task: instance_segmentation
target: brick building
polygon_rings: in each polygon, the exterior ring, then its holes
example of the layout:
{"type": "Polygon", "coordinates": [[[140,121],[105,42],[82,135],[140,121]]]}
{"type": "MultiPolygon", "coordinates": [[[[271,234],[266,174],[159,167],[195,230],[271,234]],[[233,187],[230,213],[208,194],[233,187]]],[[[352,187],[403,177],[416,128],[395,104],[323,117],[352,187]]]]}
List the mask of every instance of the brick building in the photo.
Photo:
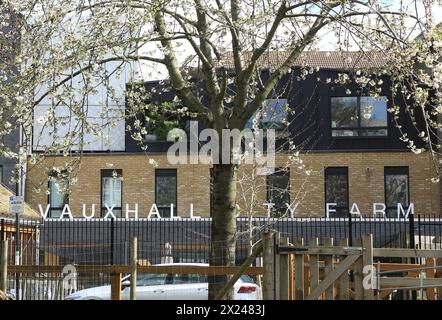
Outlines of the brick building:
{"type": "MultiPolygon", "coordinates": [[[[406,210],[413,204],[415,214],[440,214],[439,185],[431,182],[436,174],[431,156],[427,153],[415,154],[399,139],[400,135],[388,110],[393,104],[405,108],[404,102],[398,96],[391,102],[388,78],[382,78],[383,84],[379,97],[375,97],[351,82],[345,85],[333,85],[340,74],[351,74],[363,67],[381,67],[386,61],[385,57],[376,54],[364,55],[358,53],[306,52],[293,67],[292,72],[283,78],[266,104],[273,110],[279,110],[273,123],[287,119],[290,124],[288,130],[294,141],[301,149],[300,158],[306,166],[300,169],[294,164],[279,173],[257,177],[255,181],[258,186],[254,215],[268,215],[267,203],[276,203],[270,214],[280,214],[285,212],[284,204],[288,202],[298,216],[325,216],[328,203],[334,203],[330,212],[337,216],[346,216],[353,208],[355,202],[363,215],[371,215],[375,203],[378,207],[385,203],[387,216],[396,216],[397,202],[406,210]],[[294,115],[277,108],[286,104],[295,111],[294,115]],[[313,71],[303,75],[306,64],[313,71]]],[[[112,133],[119,145],[114,148],[90,148],[80,155],[74,152],[69,156],[81,158],[76,184],[72,186],[69,197],[58,193],[61,184],[47,178],[52,175],[51,168],[65,165],[66,156],[49,156],[42,162],[28,167],[26,201],[36,209],[41,205],[43,212],[49,203],[48,217],[58,217],[67,203],[75,217],[81,217],[84,203],[87,215],[95,204],[95,217],[107,215],[106,207],[113,207],[113,214],[123,217],[128,208],[132,217],[137,203],[139,217],[147,217],[155,202],[162,217],[170,217],[170,203],[173,203],[173,216],[209,216],[211,209],[211,174],[210,165],[200,164],[173,165],[168,162],[166,153],[171,143],[163,140],[158,130],[151,132],[148,152],[143,151],[126,129],[133,119],[128,118],[125,125],[117,126],[112,133]]],[[[285,53],[271,53],[261,58],[262,78],[268,77],[273,65],[283,61],[285,53]]],[[[276,167],[282,168],[292,153],[282,147],[276,156],[276,167]]],[[[402,115],[399,121],[413,139],[418,134],[407,117],[402,115]]],[[[151,94],[152,101],[171,101],[175,95],[171,91],[151,94]]],[[[241,214],[248,207],[241,195],[243,188],[239,186],[238,203],[241,214]]],[[[157,86],[159,82],[148,82],[142,85],[149,90],[157,86]]],[[[239,173],[247,171],[247,167],[243,166],[239,173]]],[[[184,121],[183,128],[189,123],[184,121]]]]}

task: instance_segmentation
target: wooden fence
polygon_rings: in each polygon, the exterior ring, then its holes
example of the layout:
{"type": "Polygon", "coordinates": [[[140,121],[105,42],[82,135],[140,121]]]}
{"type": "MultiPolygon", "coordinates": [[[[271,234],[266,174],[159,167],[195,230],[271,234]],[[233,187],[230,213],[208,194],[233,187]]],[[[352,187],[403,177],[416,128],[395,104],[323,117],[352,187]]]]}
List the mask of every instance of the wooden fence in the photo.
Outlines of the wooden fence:
{"type": "Polygon", "coordinates": [[[304,239],[295,240],[290,244],[288,238],[280,237],[278,232],[270,231],[264,234],[264,266],[263,295],[264,299],[299,300],[314,300],[318,299],[335,300],[363,300],[386,299],[395,291],[407,293],[402,298],[410,298],[418,292],[420,298],[429,300],[442,299],[442,250],[399,249],[393,248],[373,248],[372,235],[363,235],[352,247],[348,247],[348,242],[345,238],[337,245],[333,244],[333,239],[326,239],[323,246],[318,246],[318,238],[311,238],[308,245],[304,245],[304,239]],[[407,263],[382,263],[375,260],[381,258],[400,258],[407,263]],[[410,263],[414,260],[420,263],[410,263]]]}
{"type": "MultiPolygon", "coordinates": [[[[76,274],[93,275],[106,275],[111,285],[111,298],[117,300],[121,299],[121,280],[123,275],[131,273],[131,299],[136,299],[136,273],[232,275],[230,280],[216,297],[222,300],[241,274],[262,275],[262,291],[264,299],[297,300],[314,300],[318,299],[337,300],[362,300],[387,299],[393,292],[404,292],[403,298],[417,298],[432,300],[442,300],[442,250],[379,248],[373,248],[372,235],[363,235],[361,239],[354,241],[354,246],[348,246],[348,242],[345,238],[336,245],[332,239],[326,239],[320,247],[317,238],[310,239],[307,246],[303,239],[293,240],[283,237],[276,231],[267,231],[260,242],[256,244],[252,253],[241,266],[173,266],[141,266],[137,264],[136,239],[131,243],[131,265],[75,265],[76,274]],[[404,263],[380,263],[379,258],[401,258],[404,263]],[[252,262],[262,253],[263,267],[251,267],[252,262]]],[[[37,298],[46,299],[62,299],[66,291],[63,286],[63,266],[55,265],[32,265],[6,266],[7,257],[3,256],[0,261],[0,291],[5,285],[5,275],[21,274],[31,280],[21,282],[22,297],[26,298],[30,289],[38,292],[37,298]],[[45,284],[40,280],[48,278],[52,280],[45,284]]],[[[1,246],[7,248],[7,242],[1,246]]],[[[1,250],[2,256],[6,250],[1,250]]]]}

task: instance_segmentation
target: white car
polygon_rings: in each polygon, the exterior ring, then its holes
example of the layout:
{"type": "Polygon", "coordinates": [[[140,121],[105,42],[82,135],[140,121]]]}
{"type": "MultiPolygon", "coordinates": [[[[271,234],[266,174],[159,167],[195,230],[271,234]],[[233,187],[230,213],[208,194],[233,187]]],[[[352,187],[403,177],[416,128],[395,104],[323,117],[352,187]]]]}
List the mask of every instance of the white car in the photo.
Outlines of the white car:
{"type": "MultiPolygon", "coordinates": [[[[206,275],[198,274],[144,274],[138,273],[137,278],[137,285],[136,300],[208,300],[208,281],[206,275]]],[[[261,299],[261,291],[259,286],[255,284],[249,276],[242,274],[234,286],[234,291],[233,300],[257,300],[261,299]]],[[[66,300],[111,300],[111,285],[95,287],[78,291],[66,297],[66,300]]],[[[122,292],[121,294],[122,300],[129,300],[130,294],[130,275],[122,278],[122,292]]],[[[208,264],[194,263],[175,263],[173,264],[160,264],[157,266],[165,266],[169,265],[178,266],[208,266],[208,264]]]]}

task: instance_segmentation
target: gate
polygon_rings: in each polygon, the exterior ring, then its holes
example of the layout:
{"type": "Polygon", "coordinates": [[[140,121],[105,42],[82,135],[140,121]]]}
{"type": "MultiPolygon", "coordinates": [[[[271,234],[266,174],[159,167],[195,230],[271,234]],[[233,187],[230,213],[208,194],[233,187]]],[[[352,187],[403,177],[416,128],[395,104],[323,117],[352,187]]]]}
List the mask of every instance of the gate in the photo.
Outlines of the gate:
{"type": "Polygon", "coordinates": [[[318,238],[312,238],[306,246],[303,239],[298,239],[290,243],[288,238],[282,236],[276,231],[266,231],[263,236],[263,298],[271,300],[315,300],[319,299],[334,300],[365,300],[384,299],[396,292],[401,292],[401,299],[416,299],[419,292],[419,298],[429,300],[442,299],[442,250],[409,249],[389,248],[373,248],[373,238],[371,234],[363,235],[349,247],[347,239],[342,239],[336,247],[331,239],[324,239],[323,245],[319,246],[318,238]],[[380,262],[380,259],[399,259],[402,263],[380,262]]]}

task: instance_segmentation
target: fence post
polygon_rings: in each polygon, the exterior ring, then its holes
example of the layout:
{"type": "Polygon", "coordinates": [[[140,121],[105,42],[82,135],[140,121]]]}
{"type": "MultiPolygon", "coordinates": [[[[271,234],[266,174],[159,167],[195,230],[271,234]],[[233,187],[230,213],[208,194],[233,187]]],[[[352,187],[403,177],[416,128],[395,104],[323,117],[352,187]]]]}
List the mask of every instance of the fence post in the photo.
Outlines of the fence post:
{"type": "MultiPolygon", "coordinates": [[[[436,291],[437,293],[437,298],[438,300],[442,300],[442,287],[438,287],[436,291]]],[[[435,276],[437,278],[442,278],[442,269],[440,268],[439,267],[436,271],[435,276]]],[[[437,258],[436,261],[436,266],[442,266],[442,258],[437,258]]]]}
{"type": "MultiPolygon", "coordinates": [[[[311,254],[310,257],[310,276],[311,274],[310,283],[310,290],[309,294],[311,294],[315,288],[319,286],[320,275],[319,270],[319,255],[315,255],[311,254]]],[[[317,237],[312,237],[309,241],[309,246],[312,247],[317,247],[319,246],[319,242],[317,237]]]]}
{"type": "MultiPolygon", "coordinates": [[[[324,272],[324,277],[326,277],[329,273],[333,271],[333,262],[334,258],[333,255],[325,255],[324,258],[325,267],[324,272]]],[[[325,300],[333,300],[334,298],[334,286],[332,283],[325,291],[325,300]]],[[[328,247],[333,247],[334,243],[332,238],[327,238],[325,239],[324,240],[324,245],[328,247]]]]}
{"type": "Polygon", "coordinates": [[[277,232],[273,230],[263,232],[263,279],[262,284],[263,300],[274,300],[276,296],[275,291],[275,270],[275,262],[276,248],[275,237],[277,232]]]}
{"type": "MultiPolygon", "coordinates": [[[[363,278],[363,257],[362,252],[361,254],[354,264],[354,282],[355,296],[355,300],[362,300],[364,299],[363,278]]],[[[360,238],[355,241],[355,245],[359,247],[362,247],[362,238],[361,240],[360,238]]]]}
{"type": "MultiPolygon", "coordinates": [[[[409,248],[411,249],[415,249],[415,235],[414,218],[414,214],[410,214],[408,215],[409,219],[409,248]]],[[[413,300],[417,300],[417,291],[415,290],[411,290],[410,292],[412,301],[413,300]]],[[[411,258],[410,261],[413,264],[417,262],[415,258],[411,258]]]]}
{"type": "MultiPolygon", "coordinates": [[[[289,300],[289,281],[290,283],[289,276],[289,255],[287,254],[286,254],[279,255],[279,257],[280,277],[279,281],[280,285],[279,288],[280,292],[279,297],[280,300],[289,300]]],[[[283,246],[287,246],[289,245],[289,241],[288,237],[282,237],[280,240],[280,244],[283,246]]]]}
{"type": "Polygon", "coordinates": [[[121,286],[122,274],[120,273],[115,273],[111,275],[111,300],[121,300],[121,286]]]}
{"type": "Polygon", "coordinates": [[[8,255],[8,240],[4,240],[0,242],[0,290],[4,293],[6,293],[7,285],[7,275],[8,255]]]}
{"type": "Polygon", "coordinates": [[[136,293],[137,273],[137,239],[138,238],[134,237],[131,242],[131,246],[130,251],[131,263],[130,267],[131,271],[130,290],[130,300],[136,300],[136,293]]]}
{"type": "MultiPolygon", "coordinates": [[[[339,300],[349,300],[349,272],[347,271],[340,276],[339,281],[339,300]]],[[[341,239],[339,243],[339,245],[344,247],[348,247],[348,239],[341,239]]],[[[341,263],[345,258],[345,255],[339,257],[341,263]]]]}
{"type": "MultiPolygon", "coordinates": [[[[305,254],[301,253],[299,254],[295,254],[295,259],[294,257],[295,263],[295,294],[296,300],[304,300],[304,255],[305,254]]],[[[304,242],[302,238],[295,241],[293,245],[300,246],[304,246],[304,242]]]]}
{"type": "Polygon", "coordinates": [[[363,288],[364,290],[364,300],[374,300],[374,293],[373,282],[374,278],[373,269],[373,238],[371,234],[367,234],[362,236],[362,242],[363,252],[362,256],[363,264],[363,268],[365,268],[365,266],[370,266],[371,268],[369,271],[373,277],[370,282],[372,286],[371,288],[363,288]]]}

